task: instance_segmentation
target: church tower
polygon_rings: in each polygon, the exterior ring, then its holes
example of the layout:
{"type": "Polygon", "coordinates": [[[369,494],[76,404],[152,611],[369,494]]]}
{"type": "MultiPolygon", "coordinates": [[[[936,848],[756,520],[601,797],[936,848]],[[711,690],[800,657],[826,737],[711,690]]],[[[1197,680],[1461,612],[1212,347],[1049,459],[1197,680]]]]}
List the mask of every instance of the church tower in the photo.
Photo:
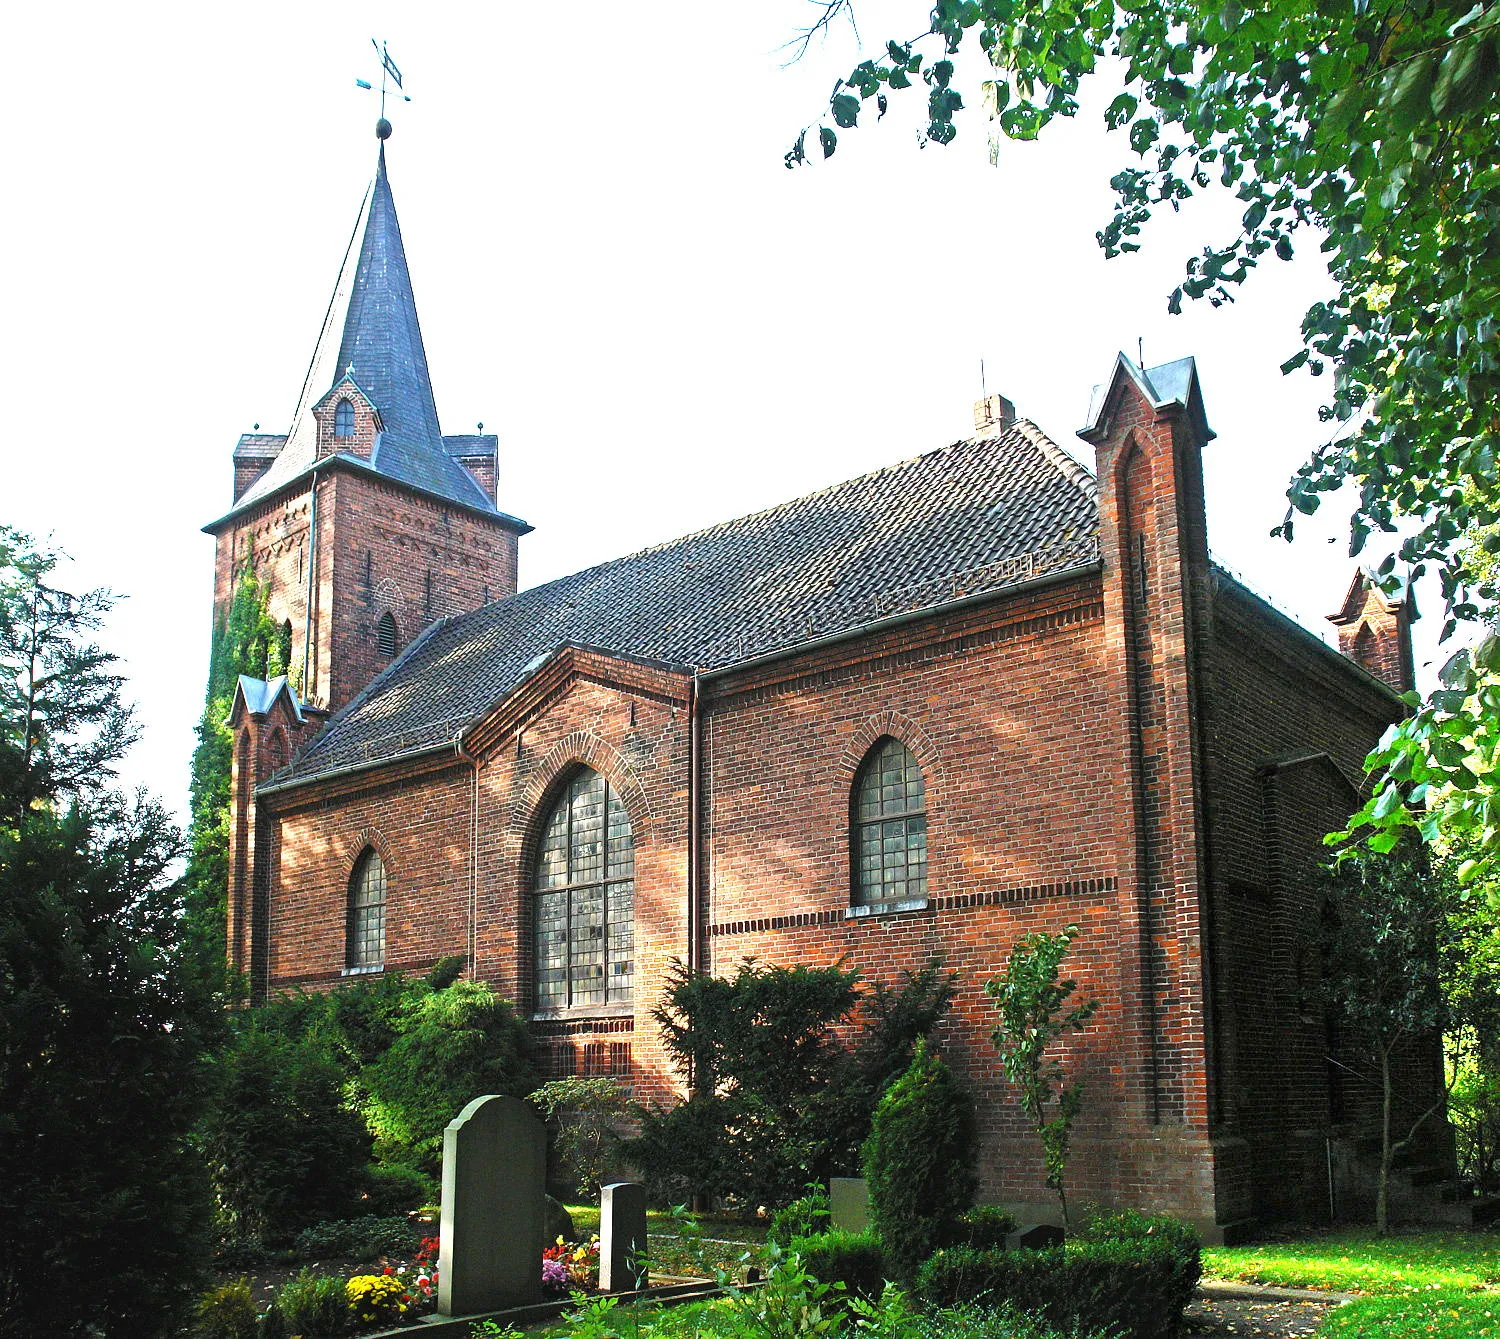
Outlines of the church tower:
{"type": "Polygon", "coordinates": [[[242,435],[233,453],[233,506],[204,530],[216,537],[215,619],[224,618],[240,575],[252,569],[267,595],[269,612],[291,647],[287,670],[302,705],[325,713],[340,710],[430,623],[516,592],[518,538],[531,528],[497,507],[497,437],[491,434],[444,435],[440,427],[409,272],[386,166],[387,123],[382,121],[377,170],[358,217],[287,434],[242,435]]]}
{"type": "Polygon", "coordinates": [[[434,621],[512,595],[517,589],[517,541],[531,527],[497,507],[497,436],[442,434],[386,164],[387,122],[382,118],[376,175],[365,195],[287,434],[244,434],[233,452],[233,505],[204,529],[216,537],[214,626],[224,625],[238,582],[253,572],[286,651],[286,674],[268,682],[241,676],[229,720],[233,734],[227,923],[228,960],[259,998],[267,985],[270,875],[279,860],[276,830],[255,802],[255,786],[289,762],[310,738],[434,621]]]}

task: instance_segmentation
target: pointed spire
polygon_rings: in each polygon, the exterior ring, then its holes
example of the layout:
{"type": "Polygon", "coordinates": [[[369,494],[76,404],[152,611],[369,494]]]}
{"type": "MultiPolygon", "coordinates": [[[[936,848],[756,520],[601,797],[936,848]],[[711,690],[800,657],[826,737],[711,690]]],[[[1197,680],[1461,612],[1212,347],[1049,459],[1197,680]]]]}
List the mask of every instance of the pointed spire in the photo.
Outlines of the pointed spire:
{"type": "Polygon", "coordinates": [[[236,503],[236,510],[267,495],[313,465],[318,457],[318,430],[313,411],[339,383],[351,382],[370,400],[379,415],[381,428],[367,464],[382,475],[469,506],[495,513],[494,502],[444,446],[409,271],[386,166],[385,142],[382,136],[374,181],[366,192],[304,382],[287,443],[273,464],[236,503]]]}

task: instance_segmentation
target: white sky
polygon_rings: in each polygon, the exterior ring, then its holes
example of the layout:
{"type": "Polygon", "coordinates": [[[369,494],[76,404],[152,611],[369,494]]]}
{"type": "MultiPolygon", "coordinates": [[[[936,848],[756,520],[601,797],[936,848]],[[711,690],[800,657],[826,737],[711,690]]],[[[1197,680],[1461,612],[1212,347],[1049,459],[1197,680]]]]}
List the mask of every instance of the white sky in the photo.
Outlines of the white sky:
{"type": "MultiPolygon", "coordinates": [[[[1188,253],[1229,236],[1239,209],[1231,198],[1201,202],[1149,229],[1142,254],[1106,263],[1093,238],[1112,206],[1108,178],[1131,158],[1123,138],[1102,129],[1103,86],[1078,118],[988,164],[985,124],[975,110],[950,148],[916,148],[923,91],[896,98],[885,122],[847,134],[828,163],[789,173],[781,155],[855,60],[854,37],[842,29],[789,69],[778,47],[812,12],[803,0],[750,5],[659,0],[647,7],[585,0],[570,6],[263,2],[256,5],[9,5],[0,21],[7,71],[1,366],[9,427],[0,458],[0,520],[55,538],[75,557],[74,585],[108,584],[124,595],[106,643],[124,656],[145,733],[126,771],[182,811],[210,632],[212,541],[198,529],[229,507],[232,445],[243,430],[285,431],[375,154],[376,98],[353,85],[379,76],[370,36],[387,38],[414,101],[394,109],[389,162],[444,430],[501,434],[501,506],[538,527],[520,546],[526,586],[942,445],[970,431],[980,372],[1067,448],[1118,348],[1156,363],[1196,354],[1217,439],[1206,451],[1210,540],[1218,557],[1311,627],[1340,599],[1352,569],[1334,516],[1304,524],[1295,547],[1266,537],[1283,513],[1285,479],[1321,436],[1318,381],[1279,376],[1305,308],[1327,282],[1314,254],[1267,264],[1235,306],[1168,317],[1164,306],[1188,253]]],[[[861,32],[873,44],[920,28],[925,0],[862,5],[861,32]]]]}

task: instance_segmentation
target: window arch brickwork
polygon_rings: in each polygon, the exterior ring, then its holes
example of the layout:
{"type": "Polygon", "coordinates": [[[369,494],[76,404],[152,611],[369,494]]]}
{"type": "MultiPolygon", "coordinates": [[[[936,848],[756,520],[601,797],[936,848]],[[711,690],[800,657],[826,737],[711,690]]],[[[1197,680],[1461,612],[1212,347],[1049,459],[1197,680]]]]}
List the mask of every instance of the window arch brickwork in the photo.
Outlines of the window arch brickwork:
{"type": "Polygon", "coordinates": [[[629,1004],[633,998],[634,964],[634,837],[630,815],[611,782],[592,768],[579,768],[565,783],[542,820],[532,875],[535,1006],[539,1012],[629,1004]]]}

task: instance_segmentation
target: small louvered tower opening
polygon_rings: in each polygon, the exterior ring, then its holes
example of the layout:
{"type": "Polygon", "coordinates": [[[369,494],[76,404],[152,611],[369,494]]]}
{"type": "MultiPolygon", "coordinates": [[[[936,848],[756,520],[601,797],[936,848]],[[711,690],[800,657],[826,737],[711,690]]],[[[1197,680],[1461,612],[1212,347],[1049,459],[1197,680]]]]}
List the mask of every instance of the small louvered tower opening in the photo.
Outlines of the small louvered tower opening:
{"type": "Polygon", "coordinates": [[[380,654],[387,658],[394,657],[398,648],[398,635],[396,622],[392,614],[388,611],[379,618],[377,625],[377,645],[380,654]]]}

